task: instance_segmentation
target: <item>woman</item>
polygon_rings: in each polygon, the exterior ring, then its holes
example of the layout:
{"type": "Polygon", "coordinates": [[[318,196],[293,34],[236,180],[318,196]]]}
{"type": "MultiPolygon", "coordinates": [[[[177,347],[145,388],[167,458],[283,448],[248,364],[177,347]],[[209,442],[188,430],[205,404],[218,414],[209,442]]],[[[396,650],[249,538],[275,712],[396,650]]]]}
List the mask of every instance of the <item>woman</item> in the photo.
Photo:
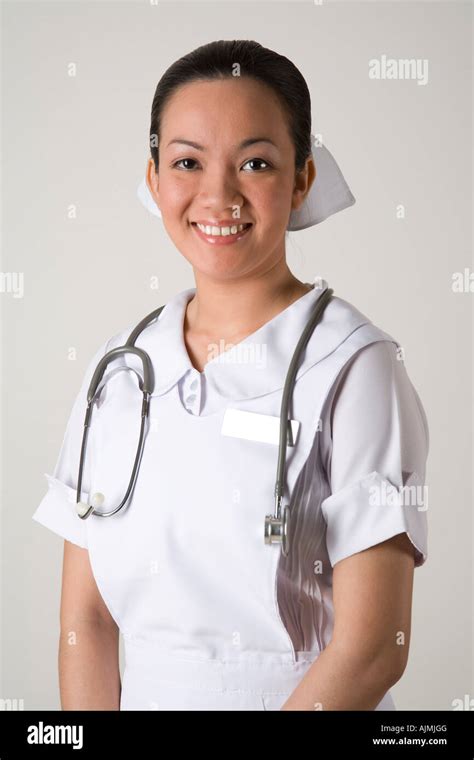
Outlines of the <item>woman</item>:
{"type": "MultiPolygon", "coordinates": [[[[151,152],[146,175],[148,201],[161,216],[171,240],[193,268],[196,285],[172,298],[155,321],[140,334],[135,345],[150,354],[155,376],[148,431],[138,479],[128,506],[112,517],[79,519],[75,510],[78,465],[87,388],[97,362],[109,350],[125,343],[133,324],[102,345],[90,363],[74,406],[50,488],[33,517],[65,538],[61,616],[60,673],[62,709],[347,710],[395,709],[389,690],[405,670],[409,647],[413,570],[427,559],[426,512],[418,491],[424,481],[429,436],[424,410],[404,367],[397,343],[348,302],[333,296],[308,343],[297,374],[290,411],[295,440],[288,446],[284,503],[291,506],[290,553],[263,542],[264,518],[272,512],[281,398],[286,374],[296,344],[327,282],[303,283],[289,271],[285,256],[285,231],[312,225],[355,202],[330,154],[311,150],[311,102],[304,78],[289,60],[251,41],[221,41],[202,46],[172,65],[158,84],[151,111],[151,152]],[[126,665],[122,684],[118,664],[118,631],[124,635],[126,665]]],[[[81,499],[107,510],[118,504],[126,491],[137,440],[141,401],[135,374],[116,361],[93,412],[81,499]]],[[[125,366],[140,371],[131,358],[125,366]]]]}

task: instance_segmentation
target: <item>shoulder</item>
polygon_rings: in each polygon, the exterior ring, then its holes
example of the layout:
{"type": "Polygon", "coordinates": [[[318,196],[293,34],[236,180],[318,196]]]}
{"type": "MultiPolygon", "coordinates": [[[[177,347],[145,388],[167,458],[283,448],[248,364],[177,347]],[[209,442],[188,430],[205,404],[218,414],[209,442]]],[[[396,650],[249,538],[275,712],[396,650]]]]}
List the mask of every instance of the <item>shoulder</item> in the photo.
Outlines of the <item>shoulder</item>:
{"type": "Polygon", "coordinates": [[[113,349],[125,345],[129,339],[133,331],[143,322],[149,318],[151,324],[151,316],[152,312],[151,312],[145,316],[139,317],[130,322],[112,335],[104,341],[102,343],[98,351],[104,354],[113,349]]]}
{"type": "Polygon", "coordinates": [[[372,335],[381,340],[387,340],[397,344],[398,342],[394,337],[371,319],[371,317],[361,310],[354,304],[344,299],[334,295],[325,310],[325,317],[329,328],[340,333],[342,337],[348,337],[355,330],[365,327],[365,333],[372,335]]]}
{"type": "Polygon", "coordinates": [[[365,316],[346,336],[337,348],[344,355],[340,361],[325,405],[326,435],[329,440],[337,432],[343,439],[349,430],[357,430],[360,442],[382,436],[389,430],[412,431],[410,436],[418,435],[428,444],[429,438],[428,424],[425,410],[407,369],[402,345],[390,334],[374,323],[350,303],[341,299],[334,299],[327,308],[333,307],[333,318],[336,322],[339,317],[357,321],[358,315],[365,316]]]}
{"type": "Polygon", "coordinates": [[[388,370],[389,365],[396,360],[400,347],[398,341],[353,304],[334,295],[326,306],[320,321],[310,338],[299,374],[304,374],[308,368],[313,369],[316,374],[322,369],[330,380],[329,395],[334,393],[351,368],[357,364],[355,372],[366,385],[368,381],[367,373],[371,373],[374,379],[388,370]]]}
{"type": "MultiPolygon", "coordinates": [[[[332,389],[332,395],[334,399],[341,393],[342,389],[346,388],[346,396],[350,392],[369,396],[378,391],[389,395],[395,386],[399,393],[408,388],[413,392],[414,388],[408,375],[403,347],[400,341],[351,303],[343,299],[334,297],[327,308],[332,310],[329,315],[340,331],[341,347],[346,340],[349,345],[346,350],[347,360],[343,364],[332,389]]],[[[419,400],[415,391],[414,397],[419,400]]]]}
{"type": "Polygon", "coordinates": [[[89,356],[84,378],[83,383],[87,382],[91,379],[95,369],[103,357],[111,350],[125,345],[129,337],[140,320],[134,320],[119,330],[100,342],[89,356]]]}
{"type": "Polygon", "coordinates": [[[128,339],[138,320],[130,323],[112,335],[107,339],[103,345],[105,353],[117,347],[125,345],[128,339]]]}
{"type": "Polygon", "coordinates": [[[397,338],[387,331],[349,301],[334,296],[327,307],[327,331],[335,336],[337,347],[345,355],[332,390],[334,394],[349,376],[354,384],[361,384],[368,392],[374,384],[383,384],[390,378],[396,376],[401,380],[406,374],[403,349],[397,338]]]}
{"type": "Polygon", "coordinates": [[[182,291],[171,297],[171,299],[150,311],[136,318],[110,337],[103,345],[104,353],[120,346],[124,346],[129,340],[133,333],[135,333],[132,345],[134,345],[139,336],[153,334],[157,326],[158,322],[160,322],[159,332],[174,322],[178,323],[182,317],[182,305],[189,298],[189,294],[195,292],[193,288],[182,291]]]}

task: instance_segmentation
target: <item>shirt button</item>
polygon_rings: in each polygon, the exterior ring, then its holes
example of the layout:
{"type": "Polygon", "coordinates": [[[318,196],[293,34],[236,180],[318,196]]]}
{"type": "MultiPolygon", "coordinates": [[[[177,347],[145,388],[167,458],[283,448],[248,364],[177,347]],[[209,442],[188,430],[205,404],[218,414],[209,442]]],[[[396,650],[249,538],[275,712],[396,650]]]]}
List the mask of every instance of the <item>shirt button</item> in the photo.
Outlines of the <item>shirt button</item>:
{"type": "Polygon", "coordinates": [[[191,390],[195,390],[197,388],[198,382],[196,378],[190,383],[190,388],[191,390]]]}
{"type": "Polygon", "coordinates": [[[193,395],[188,396],[186,400],[187,405],[188,404],[192,404],[194,403],[196,399],[196,395],[195,394],[191,394],[193,395]]]}

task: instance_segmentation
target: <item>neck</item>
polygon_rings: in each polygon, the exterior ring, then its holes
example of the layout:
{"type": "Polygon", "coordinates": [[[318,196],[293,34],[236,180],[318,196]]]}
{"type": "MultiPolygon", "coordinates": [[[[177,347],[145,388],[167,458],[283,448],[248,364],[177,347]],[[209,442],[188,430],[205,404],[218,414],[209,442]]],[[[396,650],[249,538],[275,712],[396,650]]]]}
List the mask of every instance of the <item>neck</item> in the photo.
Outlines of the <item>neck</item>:
{"type": "Polygon", "coordinates": [[[187,305],[185,320],[185,329],[203,337],[215,338],[216,332],[223,338],[229,340],[254,331],[311,290],[312,286],[299,280],[291,273],[284,259],[282,263],[264,274],[251,278],[229,281],[216,281],[196,273],[196,293],[187,305]]]}

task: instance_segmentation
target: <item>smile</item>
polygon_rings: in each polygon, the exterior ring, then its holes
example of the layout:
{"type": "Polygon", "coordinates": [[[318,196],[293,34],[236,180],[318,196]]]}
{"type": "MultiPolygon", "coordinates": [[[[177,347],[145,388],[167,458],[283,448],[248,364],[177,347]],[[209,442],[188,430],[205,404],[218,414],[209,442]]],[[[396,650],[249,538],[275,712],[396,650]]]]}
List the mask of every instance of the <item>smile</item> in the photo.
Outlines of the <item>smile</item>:
{"type": "Polygon", "coordinates": [[[220,245],[233,243],[238,241],[247,235],[252,226],[252,223],[247,223],[234,225],[220,226],[213,226],[192,222],[191,225],[199,237],[209,243],[220,245]]]}

